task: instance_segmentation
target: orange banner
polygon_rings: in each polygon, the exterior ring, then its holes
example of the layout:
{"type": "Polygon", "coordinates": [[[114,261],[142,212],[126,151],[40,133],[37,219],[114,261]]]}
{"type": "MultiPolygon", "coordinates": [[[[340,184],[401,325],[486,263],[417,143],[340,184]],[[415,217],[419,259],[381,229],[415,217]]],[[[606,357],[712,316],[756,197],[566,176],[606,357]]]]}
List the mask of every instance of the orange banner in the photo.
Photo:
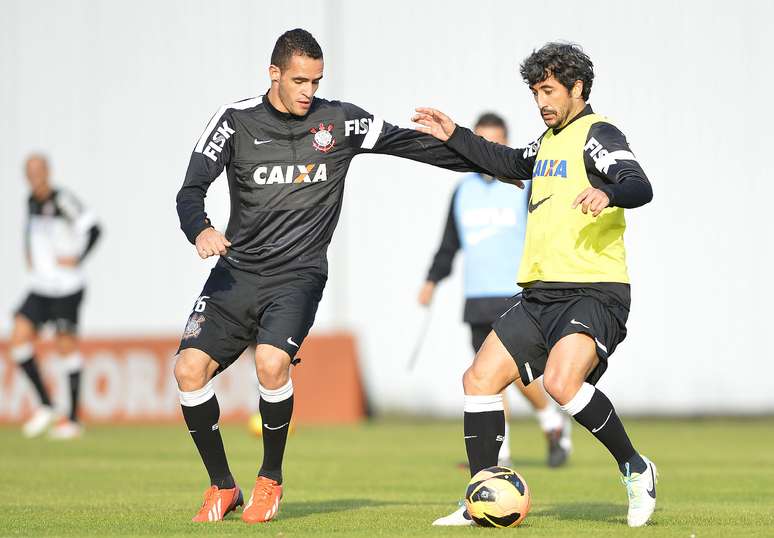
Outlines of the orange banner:
{"type": "MultiPolygon", "coordinates": [[[[172,373],[174,358],[179,340],[175,338],[92,338],[82,340],[80,346],[85,362],[81,382],[80,415],[86,422],[160,422],[181,420],[177,388],[172,373]]],[[[302,361],[292,372],[294,387],[294,419],[300,423],[351,423],[361,420],[365,414],[365,404],[354,337],[347,333],[309,335],[298,354],[302,361]]],[[[215,386],[223,420],[244,420],[258,408],[257,380],[252,354],[249,350],[229,368],[215,378],[215,386]]],[[[28,380],[11,358],[7,341],[0,341],[0,423],[19,422],[27,418],[39,402],[28,380]]],[[[51,341],[43,341],[36,348],[39,367],[57,409],[69,409],[69,393],[66,373],[54,352],[51,341]]]]}

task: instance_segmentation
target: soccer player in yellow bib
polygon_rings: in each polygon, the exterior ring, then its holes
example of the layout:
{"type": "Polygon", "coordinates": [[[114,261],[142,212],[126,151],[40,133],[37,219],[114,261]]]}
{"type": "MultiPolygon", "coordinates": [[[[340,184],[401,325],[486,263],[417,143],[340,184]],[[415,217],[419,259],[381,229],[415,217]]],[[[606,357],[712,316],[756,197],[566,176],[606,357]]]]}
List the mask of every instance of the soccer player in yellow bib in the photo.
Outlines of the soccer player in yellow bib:
{"type": "MultiPolygon", "coordinates": [[[[595,385],[607,368],[609,357],[624,338],[631,299],[623,238],[625,228],[624,209],[642,206],[652,199],[651,185],[623,135],[606,117],[594,113],[588,103],[594,75],[592,62],[578,45],[551,42],[533,53],[521,64],[520,73],[532,92],[547,130],[529,147],[516,149],[490,142],[461,127],[440,111],[421,107],[414,118],[421,131],[432,134],[470,161],[515,184],[533,180],[524,251],[517,280],[523,291],[519,300],[499,318],[462,380],[465,392],[464,433],[471,475],[495,464],[505,425],[501,391],[519,377],[527,385],[542,375],[546,392],[608,449],[618,464],[629,497],[628,524],[633,527],[645,525],[656,507],[656,466],[634,448],[610,400],[595,385]]],[[[473,523],[462,506],[456,512],[435,521],[435,525],[469,525],[473,523]]]]}

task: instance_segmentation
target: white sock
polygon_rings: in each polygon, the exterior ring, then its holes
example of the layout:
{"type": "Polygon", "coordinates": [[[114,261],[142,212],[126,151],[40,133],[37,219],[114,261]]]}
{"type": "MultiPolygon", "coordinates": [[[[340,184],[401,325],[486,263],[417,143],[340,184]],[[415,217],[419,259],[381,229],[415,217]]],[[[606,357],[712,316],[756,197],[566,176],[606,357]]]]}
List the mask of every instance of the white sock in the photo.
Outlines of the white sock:
{"type": "Polygon", "coordinates": [[[211,380],[201,388],[193,391],[183,391],[178,389],[180,403],[184,406],[189,407],[197,406],[208,401],[215,396],[214,385],[211,380]]]}
{"type": "Polygon", "coordinates": [[[544,409],[536,411],[536,417],[542,430],[545,432],[549,432],[563,427],[563,420],[562,416],[556,407],[550,402],[544,409]]]}
{"type": "Polygon", "coordinates": [[[83,357],[79,351],[75,351],[65,355],[58,356],[60,360],[64,370],[68,374],[72,374],[82,370],[83,364],[83,357]]]}
{"type": "Polygon", "coordinates": [[[510,439],[510,429],[508,421],[506,419],[505,426],[504,435],[504,439],[498,454],[498,461],[511,460],[510,439]]]}
{"type": "Polygon", "coordinates": [[[571,416],[574,416],[584,409],[589,403],[594,395],[596,389],[593,385],[584,382],[579,390],[573,398],[566,404],[561,406],[564,411],[571,416]]]}
{"type": "Polygon", "coordinates": [[[292,379],[289,379],[285,385],[276,389],[268,389],[259,384],[259,392],[260,398],[269,403],[278,403],[289,399],[294,393],[292,379]]]}
{"type": "Polygon", "coordinates": [[[503,396],[500,392],[500,394],[488,395],[464,395],[464,412],[479,412],[504,411],[503,396]]]}

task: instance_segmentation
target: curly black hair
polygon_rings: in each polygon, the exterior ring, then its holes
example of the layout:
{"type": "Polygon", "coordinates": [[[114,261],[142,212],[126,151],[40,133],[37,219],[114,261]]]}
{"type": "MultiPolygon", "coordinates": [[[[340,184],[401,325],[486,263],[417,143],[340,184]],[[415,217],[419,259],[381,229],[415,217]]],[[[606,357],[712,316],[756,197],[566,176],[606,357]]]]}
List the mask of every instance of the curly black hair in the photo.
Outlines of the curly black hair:
{"type": "Polygon", "coordinates": [[[320,46],[311,33],[303,29],[298,28],[284,32],[277,40],[271,56],[271,64],[283,69],[287,67],[293,55],[300,55],[309,57],[313,59],[321,59],[323,54],[320,46]]]}
{"type": "Polygon", "coordinates": [[[520,73],[524,81],[530,86],[543,81],[552,75],[564,86],[570,91],[577,80],[583,81],[582,98],[586,101],[589,97],[594,77],[592,61],[579,45],[572,43],[549,42],[538,50],[533,50],[532,54],[524,60],[520,67],[520,73]]]}
{"type": "Polygon", "coordinates": [[[486,112],[481,115],[478,119],[475,124],[475,128],[484,127],[497,127],[503,129],[507,137],[508,129],[505,120],[497,114],[490,112],[486,112]]]}

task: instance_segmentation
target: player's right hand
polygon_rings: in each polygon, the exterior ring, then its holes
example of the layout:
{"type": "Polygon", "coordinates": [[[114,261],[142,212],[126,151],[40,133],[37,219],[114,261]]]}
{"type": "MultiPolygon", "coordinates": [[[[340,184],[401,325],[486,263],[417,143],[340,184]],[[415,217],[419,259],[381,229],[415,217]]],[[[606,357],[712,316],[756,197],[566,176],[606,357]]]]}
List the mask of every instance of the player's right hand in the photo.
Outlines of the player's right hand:
{"type": "Polygon", "coordinates": [[[225,255],[227,251],[227,247],[231,246],[231,242],[227,240],[224,234],[212,228],[208,228],[199,233],[196,239],[195,244],[197,252],[202,260],[211,256],[218,255],[225,255]]]}
{"type": "Polygon", "coordinates": [[[420,290],[418,297],[418,301],[420,305],[424,306],[428,306],[431,302],[433,297],[436,284],[430,281],[426,281],[420,290]]]}
{"type": "Polygon", "coordinates": [[[452,119],[440,111],[436,109],[425,107],[419,107],[414,110],[418,113],[413,116],[411,120],[421,126],[414,129],[424,133],[429,134],[442,141],[447,141],[451,136],[456,128],[456,125],[452,119]]]}

